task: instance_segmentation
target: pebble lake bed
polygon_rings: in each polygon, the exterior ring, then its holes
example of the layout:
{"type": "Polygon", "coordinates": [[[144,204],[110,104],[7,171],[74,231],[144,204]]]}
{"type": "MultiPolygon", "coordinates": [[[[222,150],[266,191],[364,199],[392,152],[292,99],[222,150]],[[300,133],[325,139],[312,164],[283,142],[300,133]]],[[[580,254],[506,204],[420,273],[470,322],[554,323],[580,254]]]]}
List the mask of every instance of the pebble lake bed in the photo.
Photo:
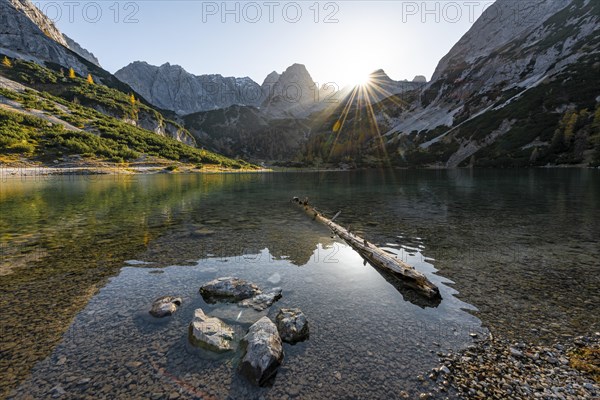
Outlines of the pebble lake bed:
{"type": "Polygon", "coordinates": [[[418,395],[419,380],[414,371],[424,365],[434,366],[438,356],[427,350],[434,339],[444,349],[457,349],[471,342],[469,332],[478,327],[478,320],[459,308],[464,305],[456,299],[443,307],[429,310],[407,303],[406,307],[398,307],[398,292],[342,243],[336,243],[339,248],[335,257],[344,257],[345,263],[311,263],[300,268],[284,260],[274,260],[267,251],[252,256],[251,267],[239,270],[246,262],[233,259],[205,259],[196,266],[174,266],[165,268],[163,273],[152,273],[155,269],[126,267],[102,289],[76,318],[53,354],[33,369],[32,374],[14,393],[15,398],[52,396],[57,393],[78,397],[132,397],[169,398],[175,392],[186,398],[281,398],[298,396],[302,398],[321,398],[331,395],[341,398],[359,395],[385,399],[390,392],[406,391],[418,395]],[[293,345],[284,344],[285,357],[272,387],[259,388],[249,383],[237,372],[240,356],[239,348],[230,354],[219,354],[189,346],[188,327],[195,309],[202,308],[207,315],[217,316],[233,328],[235,337],[239,340],[259,317],[265,315],[274,320],[279,308],[302,306],[310,322],[310,340],[293,345]],[[198,292],[201,285],[222,275],[242,275],[266,288],[273,286],[267,280],[276,273],[281,276],[282,298],[264,312],[223,303],[207,304],[198,292]],[[165,293],[173,293],[182,298],[182,304],[172,316],[158,319],[149,315],[148,310],[152,300],[165,293]],[[450,332],[435,332],[428,338],[421,338],[419,330],[451,325],[450,332]],[[394,377],[403,379],[388,379],[388,368],[395,368],[394,377]]]}
{"type": "Polygon", "coordinates": [[[371,172],[107,177],[55,177],[42,180],[3,181],[0,202],[5,217],[0,225],[3,254],[0,278],[2,308],[14,310],[3,318],[0,367],[3,379],[1,398],[293,399],[484,398],[593,398],[598,396],[598,317],[599,227],[591,222],[599,216],[600,178],[595,172],[577,171],[454,171],[371,172]],[[307,195],[330,217],[343,210],[337,221],[415,267],[440,288],[442,300],[432,305],[365,263],[355,251],[289,203],[292,196],[307,195]],[[311,329],[307,340],[282,344],[284,357],[271,384],[260,388],[239,373],[243,350],[238,343],[255,321],[265,316],[275,323],[280,309],[301,309],[311,329]],[[280,287],[281,297],[260,311],[266,302],[245,306],[204,300],[200,287],[220,277],[237,277],[256,284],[265,294],[280,287]],[[190,345],[189,326],[197,309],[230,325],[234,333],[233,350],[219,354],[190,345]],[[159,319],[149,313],[155,299],[173,295],[174,311],[159,319]]]}

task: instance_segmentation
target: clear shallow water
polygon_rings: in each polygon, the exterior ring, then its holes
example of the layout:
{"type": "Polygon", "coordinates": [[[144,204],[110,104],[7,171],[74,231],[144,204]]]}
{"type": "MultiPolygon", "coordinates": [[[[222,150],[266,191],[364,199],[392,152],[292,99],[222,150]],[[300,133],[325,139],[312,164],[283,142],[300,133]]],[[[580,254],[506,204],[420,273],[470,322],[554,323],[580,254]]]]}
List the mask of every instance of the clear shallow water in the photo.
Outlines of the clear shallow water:
{"type": "Polygon", "coordinates": [[[264,398],[278,399],[298,396],[302,398],[386,398],[403,390],[415,396],[419,386],[416,372],[433,367],[437,356],[431,352],[458,348],[470,342],[469,332],[479,329],[479,320],[460,309],[468,306],[452,296],[452,290],[444,287],[442,295],[446,298],[437,308],[422,308],[407,301],[370,266],[364,266],[361,258],[350,248],[336,241],[328,248],[318,247],[306,264],[299,267],[286,260],[275,260],[265,248],[261,253],[229,258],[202,259],[194,266],[168,266],[161,275],[147,269],[126,267],[103,288],[78,315],[51,356],[34,368],[32,376],[18,390],[17,399],[26,393],[41,397],[59,384],[72,396],[97,398],[169,396],[174,390],[183,397],[246,398],[264,398]],[[282,279],[277,285],[283,288],[283,297],[267,314],[273,319],[279,307],[301,307],[309,319],[311,332],[309,341],[293,346],[285,344],[285,359],[272,388],[256,389],[236,375],[239,353],[219,356],[193,348],[187,344],[187,328],[196,308],[200,307],[208,314],[221,317],[234,328],[238,337],[243,336],[250,324],[264,314],[232,304],[207,305],[198,293],[200,284],[220,276],[240,276],[255,282],[264,288],[273,287],[267,279],[277,272],[282,279]],[[183,305],[173,317],[166,320],[156,320],[147,315],[149,302],[165,293],[183,297],[183,305]],[[141,363],[132,367],[131,361],[141,363]]]}
{"type": "Polygon", "coordinates": [[[434,366],[437,351],[464,346],[472,340],[467,333],[479,328],[479,320],[460,308],[474,308],[456,299],[447,283],[442,286],[443,302],[436,308],[410,303],[411,294],[399,291],[351,251],[289,203],[291,196],[307,196],[327,214],[343,210],[337,221],[403,257],[438,283],[447,277],[455,281],[459,298],[480,308],[477,316],[494,331],[515,337],[548,337],[598,330],[599,263],[600,179],[597,171],[407,171],[389,172],[108,177],[60,177],[35,181],[6,180],[0,183],[1,307],[14,311],[3,318],[0,366],[3,393],[18,386],[13,394],[19,398],[31,393],[42,398],[58,384],[70,397],[115,397],[115,393],[168,395],[181,389],[183,397],[193,397],[196,389],[220,398],[287,397],[384,398],[403,389],[413,395],[424,389],[415,377],[434,366]],[[235,375],[236,357],[215,360],[186,346],[186,327],[196,306],[227,316],[232,312],[204,304],[197,292],[202,283],[217,276],[236,275],[269,287],[266,280],[275,271],[281,275],[284,297],[271,310],[272,317],[280,306],[300,306],[310,319],[312,332],[309,342],[286,348],[286,358],[272,389],[255,390],[235,375]],[[169,322],[156,324],[144,315],[152,299],[169,293],[184,296],[184,306],[169,322]],[[166,266],[163,274],[149,274],[149,270],[166,266]],[[152,264],[130,265],[126,260],[141,260],[152,264]],[[142,363],[136,367],[125,365],[134,359],[142,363]]]}

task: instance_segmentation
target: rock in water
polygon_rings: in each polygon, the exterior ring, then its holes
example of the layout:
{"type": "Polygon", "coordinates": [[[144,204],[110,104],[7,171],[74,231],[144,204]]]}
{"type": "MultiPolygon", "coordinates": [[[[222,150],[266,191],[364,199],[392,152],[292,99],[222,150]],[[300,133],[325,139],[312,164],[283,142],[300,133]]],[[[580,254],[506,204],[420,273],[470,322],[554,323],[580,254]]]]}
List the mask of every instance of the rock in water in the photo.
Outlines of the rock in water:
{"type": "Polygon", "coordinates": [[[160,318],[172,315],[182,303],[182,299],[178,297],[169,296],[165,296],[157,299],[153,302],[151,310],[148,312],[155,317],[160,318]]]}
{"type": "Polygon", "coordinates": [[[263,317],[250,327],[248,332],[241,342],[244,349],[242,360],[240,367],[240,372],[249,380],[256,385],[263,386],[276,374],[278,368],[284,357],[281,339],[274,323],[267,317],[263,317]]]}
{"type": "Polygon", "coordinates": [[[272,289],[268,292],[259,294],[249,299],[246,299],[239,303],[240,306],[247,307],[251,307],[257,311],[262,311],[270,307],[273,303],[281,298],[282,289],[278,287],[272,289]]]}
{"type": "Polygon", "coordinates": [[[210,317],[204,314],[203,310],[199,308],[195,310],[194,317],[189,327],[189,340],[192,345],[216,352],[223,352],[232,350],[231,342],[234,340],[234,332],[232,328],[216,317],[210,317]]]}
{"type": "Polygon", "coordinates": [[[251,298],[262,293],[260,289],[256,285],[234,277],[222,277],[209,282],[203,285],[200,289],[200,293],[205,301],[210,304],[213,304],[219,301],[232,302],[236,302],[251,298]]]}
{"type": "Polygon", "coordinates": [[[274,285],[279,284],[279,283],[281,280],[281,275],[277,272],[273,274],[268,278],[268,282],[274,285]]]}
{"type": "Polygon", "coordinates": [[[296,308],[282,308],[276,316],[277,327],[282,340],[286,342],[294,344],[295,343],[306,340],[309,336],[309,328],[307,318],[300,309],[296,308]]]}

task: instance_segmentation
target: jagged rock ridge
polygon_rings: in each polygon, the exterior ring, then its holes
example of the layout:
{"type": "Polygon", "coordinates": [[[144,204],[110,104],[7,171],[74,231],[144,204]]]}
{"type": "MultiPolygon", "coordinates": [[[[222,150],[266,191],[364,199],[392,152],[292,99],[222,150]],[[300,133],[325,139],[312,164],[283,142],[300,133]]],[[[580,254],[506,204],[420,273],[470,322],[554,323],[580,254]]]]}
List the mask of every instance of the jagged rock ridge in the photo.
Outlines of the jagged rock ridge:
{"type": "Polygon", "coordinates": [[[166,63],[158,67],[144,62],[136,61],[114,73],[116,77],[129,85],[157,107],[173,111],[181,115],[229,107],[233,105],[246,105],[257,106],[260,102],[262,95],[262,88],[250,78],[244,78],[224,77],[220,75],[205,75],[197,76],[189,73],[180,66],[166,63]]]}

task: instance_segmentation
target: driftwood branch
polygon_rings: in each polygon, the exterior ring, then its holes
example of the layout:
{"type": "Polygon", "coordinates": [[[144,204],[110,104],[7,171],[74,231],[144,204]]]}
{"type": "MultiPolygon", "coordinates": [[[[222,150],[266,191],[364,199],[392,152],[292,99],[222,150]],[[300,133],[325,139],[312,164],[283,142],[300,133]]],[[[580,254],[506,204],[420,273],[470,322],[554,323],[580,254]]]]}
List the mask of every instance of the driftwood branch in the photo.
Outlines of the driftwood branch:
{"type": "Polygon", "coordinates": [[[339,236],[363,257],[367,261],[375,267],[391,273],[402,280],[406,285],[415,289],[420,293],[429,299],[441,299],[439,289],[424,275],[416,270],[411,266],[396,258],[364,239],[352,233],[324,216],[308,203],[308,199],[301,200],[295,196],[292,201],[302,207],[305,212],[314,220],[319,222],[329,227],[333,233],[339,236]]]}

